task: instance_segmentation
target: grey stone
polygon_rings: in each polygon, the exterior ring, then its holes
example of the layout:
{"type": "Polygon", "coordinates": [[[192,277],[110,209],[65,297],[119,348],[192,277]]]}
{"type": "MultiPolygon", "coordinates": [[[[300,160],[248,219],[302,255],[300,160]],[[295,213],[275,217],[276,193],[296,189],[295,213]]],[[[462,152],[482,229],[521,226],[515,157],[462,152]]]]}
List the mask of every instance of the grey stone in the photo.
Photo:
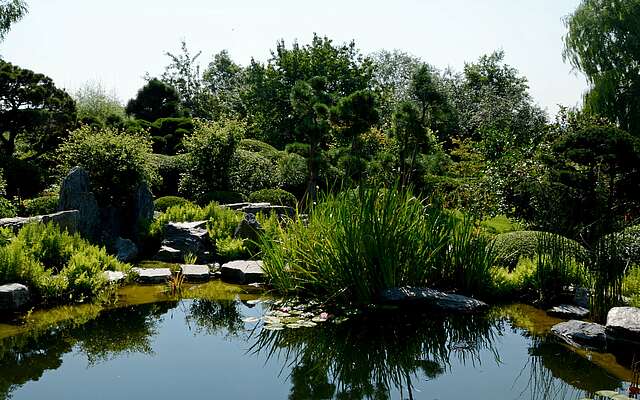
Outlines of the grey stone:
{"type": "Polygon", "coordinates": [[[122,262],[130,262],[136,259],[138,255],[138,249],[136,245],[131,240],[118,237],[116,240],[115,245],[116,258],[122,262]]]}
{"type": "Polygon", "coordinates": [[[0,219],[0,227],[11,228],[14,232],[18,232],[24,225],[32,223],[53,223],[59,226],[61,229],[66,230],[71,233],[75,233],[77,230],[80,214],[78,210],[69,210],[67,211],[63,211],[51,214],[29,217],[20,217],[0,219]]]}
{"type": "Polygon", "coordinates": [[[237,260],[239,261],[234,261],[223,264],[220,269],[221,277],[226,282],[241,284],[249,284],[263,281],[264,273],[262,268],[263,264],[262,261],[245,261],[237,260]]]}
{"type": "Polygon", "coordinates": [[[640,308],[632,307],[614,307],[609,312],[607,316],[606,331],[609,337],[614,339],[640,343],[640,308]]]}
{"type": "Polygon", "coordinates": [[[30,303],[30,293],[28,288],[24,285],[16,283],[1,285],[0,288],[0,311],[18,311],[25,308],[30,303]]]}
{"type": "Polygon", "coordinates": [[[606,347],[607,337],[605,327],[599,324],[575,320],[569,320],[571,321],[564,322],[554,325],[551,329],[551,333],[568,344],[575,347],[586,347],[598,349],[603,349],[606,347]]]}
{"type": "Polygon", "coordinates": [[[133,268],[132,271],[138,275],[137,280],[139,283],[154,284],[167,282],[172,276],[171,272],[169,268],[133,268]]]}
{"type": "Polygon", "coordinates": [[[259,237],[259,233],[262,229],[261,225],[257,220],[255,214],[247,213],[237,226],[234,232],[234,238],[239,239],[247,239],[253,241],[257,241],[259,237]]]}
{"type": "Polygon", "coordinates": [[[245,202],[241,202],[243,203],[234,203],[221,205],[221,207],[226,208],[233,210],[238,210],[242,209],[242,208],[250,205],[252,203],[245,202]]]}
{"type": "Polygon", "coordinates": [[[488,306],[486,303],[472,298],[460,295],[441,292],[430,288],[419,288],[406,286],[406,287],[385,289],[380,293],[379,298],[380,302],[384,304],[405,307],[424,307],[434,309],[439,311],[469,313],[485,310],[488,306]]]}
{"type": "Polygon", "coordinates": [[[272,205],[269,203],[252,203],[239,209],[245,213],[256,214],[261,213],[267,215],[274,213],[279,217],[287,216],[291,218],[295,216],[295,211],[292,207],[284,206],[272,205]]]}
{"type": "Polygon", "coordinates": [[[136,189],[133,206],[134,218],[133,232],[137,237],[139,233],[139,230],[150,223],[154,217],[154,208],[153,195],[147,183],[145,182],[141,182],[136,189]]]}
{"type": "Polygon", "coordinates": [[[72,210],[78,210],[79,213],[77,229],[79,233],[88,238],[93,239],[97,237],[100,224],[100,211],[95,196],[90,190],[90,183],[88,174],[81,167],[74,167],[63,180],[61,186],[58,207],[59,211],[72,210]]]}
{"type": "Polygon", "coordinates": [[[575,288],[574,297],[574,303],[579,306],[581,307],[588,308],[590,303],[590,291],[588,288],[582,287],[577,287],[575,288]]]}
{"type": "Polygon", "coordinates": [[[552,308],[547,311],[549,315],[561,318],[568,319],[582,319],[587,318],[590,312],[587,308],[581,307],[580,306],[563,304],[564,305],[559,305],[552,308]]]}
{"type": "Polygon", "coordinates": [[[186,281],[199,281],[208,280],[210,277],[210,267],[207,265],[193,265],[185,264],[180,266],[182,275],[186,281]]]}
{"type": "Polygon", "coordinates": [[[161,244],[161,248],[154,258],[161,261],[178,263],[184,261],[184,257],[190,253],[196,256],[199,262],[207,262],[210,257],[209,247],[210,243],[208,232],[206,228],[207,221],[197,221],[195,222],[170,222],[165,227],[164,239],[161,244]]]}
{"type": "Polygon", "coordinates": [[[125,280],[125,275],[123,272],[119,271],[104,271],[104,274],[109,284],[110,283],[119,283],[125,280]]]}

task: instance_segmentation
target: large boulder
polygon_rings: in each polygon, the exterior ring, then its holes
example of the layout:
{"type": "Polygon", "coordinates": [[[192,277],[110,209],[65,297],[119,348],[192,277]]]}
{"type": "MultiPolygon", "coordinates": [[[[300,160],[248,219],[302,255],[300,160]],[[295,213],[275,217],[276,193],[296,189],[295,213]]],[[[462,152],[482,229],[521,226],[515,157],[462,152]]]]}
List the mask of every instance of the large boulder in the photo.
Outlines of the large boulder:
{"type": "Polygon", "coordinates": [[[208,262],[211,256],[210,251],[210,241],[207,229],[207,221],[197,221],[195,222],[170,222],[165,227],[164,234],[164,238],[161,244],[161,248],[154,258],[161,261],[176,263],[182,262],[187,254],[194,254],[199,262],[208,262]]]}
{"type": "Polygon", "coordinates": [[[564,304],[553,307],[546,312],[552,316],[561,318],[566,319],[582,319],[587,318],[590,313],[588,309],[581,306],[564,304]]]}
{"type": "Polygon", "coordinates": [[[28,288],[21,284],[13,283],[0,286],[0,311],[8,312],[22,310],[30,303],[30,293],[28,288]]]}
{"type": "Polygon", "coordinates": [[[269,203],[251,203],[243,207],[239,208],[239,210],[245,213],[252,214],[257,215],[255,214],[261,213],[267,216],[274,212],[279,218],[284,216],[292,218],[295,216],[295,210],[291,207],[286,206],[272,205],[269,203]]]}
{"type": "Polygon", "coordinates": [[[609,337],[613,339],[629,341],[636,343],[640,343],[640,308],[632,307],[614,307],[609,312],[607,316],[606,331],[609,337]]]}
{"type": "Polygon", "coordinates": [[[262,282],[264,278],[263,265],[262,261],[248,261],[238,260],[223,264],[220,270],[222,280],[230,283],[243,284],[248,284],[262,282]]]}
{"type": "Polygon", "coordinates": [[[119,261],[128,263],[134,261],[138,255],[138,248],[135,243],[128,239],[125,239],[118,237],[115,242],[114,246],[116,257],[119,261]]]}
{"type": "Polygon", "coordinates": [[[247,239],[253,241],[257,241],[259,238],[259,234],[262,229],[261,225],[257,220],[255,214],[247,213],[237,226],[234,232],[234,238],[241,239],[247,239]]]}
{"type": "Polygon", "coordinates": [[[468,297],[456,294],[445,293],[429,288],[408,287],[392,288],[383,290],[379,295],[379,300],[382,304],[412,308],[427,308],[439,311],[447,312],[468,313],[482,311],[488,308],[487,304],[481,301],[468,297]]]}
{"type": "Polygon", "coordinates": [[[141,233],[140,231],[152,221],[154,216],[154,208],[153,195],[147,183],[143,181],[136,189],[134,198],[133,209],[134,223],[133,228],[134,232],[133,232],[136,237],[141,233]]]}
{"type": "Polygon", "coordinates": [[[575,320],[569,320],[571,321],[564,322],[554,325],[551,329],[551,333],[558,338],[570,345],[576,347],[585,347],[599,349],[605,349],[607,342],[607,337],[605,327],[599,324],[575,320]]]}
{"type": "Polygon", "coordinates": [[[60,193],[58,206],[58,210],[62,211],[69,210],[78,210],[79,214],[77,227],[80,234],[89,239],[94,239],[98,236],[100,223],[100,211],[95,197],[90,188],[90,182],[89,177],[86,171],[79,167],[74,167],[63,180],[60,189],[60,193]]]}
{"type": "Polygon", "coordinates": [[[0,227],[11,228],[14,232],[18,232],[24,225],[32,223],[52,223],[58,225],[61,229],[66,230],[71,233],[75,233],[77,231],[79,222],[80,214],[78,210],[71,210],[67,211],[63,211],[51,214],[28,217],[20,217],[0,219],[0,227]]]}

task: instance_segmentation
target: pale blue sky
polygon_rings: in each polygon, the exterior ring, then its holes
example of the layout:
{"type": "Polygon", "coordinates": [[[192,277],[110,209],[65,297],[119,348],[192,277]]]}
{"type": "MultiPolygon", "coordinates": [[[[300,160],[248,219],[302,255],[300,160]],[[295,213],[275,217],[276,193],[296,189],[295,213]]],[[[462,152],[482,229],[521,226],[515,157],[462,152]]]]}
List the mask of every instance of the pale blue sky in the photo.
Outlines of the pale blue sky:
{"type": "Polygon", "coordinates": [[[577,7],[579,0],[401,0],[389,1],[367,0],[328,0],[320,1],[286,0],[237,0],[233,1],[199,0],[27,0],[30,10],[28,15],[14,27],[0,47],[0,53],[6,60],[51,76],[58,85],[72,91],[87,81],[100,81],[107,89],[114,89],[121,101],[129,100],[143,83],[143,73],[160,74],[168,61],[164,51],[178,51],[180,39],[185,39],[192,50],[204,50],[200,59],[203,65],[218,51],[227,48],[234,59],[245,66],[252,56],[265,62],[277,40],[308,42],[314,32],[328,36],[338,42],[354,40],[363,53],[397,48],[417,56],[437,67],[461,70],[464,64],[498,48],[506,51],[506,61],[528,77],[533,98],[553,115],[558,105],[577,105],[587,86],[583,78],[562,61],[562,37],[566,30],[561,19],[577,7]]]}

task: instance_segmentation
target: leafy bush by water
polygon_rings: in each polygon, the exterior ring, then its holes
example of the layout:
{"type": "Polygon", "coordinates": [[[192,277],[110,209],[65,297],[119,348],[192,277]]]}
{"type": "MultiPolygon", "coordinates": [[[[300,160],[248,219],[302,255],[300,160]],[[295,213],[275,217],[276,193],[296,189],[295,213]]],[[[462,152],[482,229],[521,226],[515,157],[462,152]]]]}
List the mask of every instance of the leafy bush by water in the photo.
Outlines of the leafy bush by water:
{"type": "MultiPolygon", "coordinates": [[[[494,243],[494,247],[496,255],[496,264],[511,269],[515,268],[520,258],[528,258],[532,259],[536,257],[540,236],[544,234],[549,238],[554,234],[537,231],[517,231],[496,235],[494,243]]],[[[574,257],[583,260],[587,258],[587,251],[578,243],[570,239],[555,235],[561,243],[567,246],[567,251],[570,251],[574,257]]]]}
{"type": "Polygon", "coordinates": [[[158,198],[154,201],[154,207],[155,211],[161,212],[165,212],[170,207],[182,205],[191,203],[189,201],[181,197],[175,196],[166,196],[158,198]]]}

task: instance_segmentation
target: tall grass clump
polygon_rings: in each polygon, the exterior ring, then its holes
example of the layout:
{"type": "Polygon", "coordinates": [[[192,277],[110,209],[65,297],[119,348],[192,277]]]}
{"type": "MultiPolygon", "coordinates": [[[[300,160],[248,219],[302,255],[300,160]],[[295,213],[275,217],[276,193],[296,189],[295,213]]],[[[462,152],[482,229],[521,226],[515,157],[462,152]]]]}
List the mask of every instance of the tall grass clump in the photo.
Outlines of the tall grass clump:
{"type": "Polygon", "coordinates": [[[591,306],[593,319],[604,321],[610,308],[622,304],[623,284],[625,275],[631,265],[631,259],[629,258],[624,246],[624,242],[620,240],[619,236],[614,234],[605,236],[598,240],[591,251],[591,258],[588,265],[591,274],[592,284],[591,306]]]}
{"type": "Polygon", "coordinates": [[[22,228],[15,237],[10,238],[0,248],[0,284],[9,283],[22,283],[30,287],[35,296],[45,303],[53,303],[65,301],[77,301],[97,296],[108,285],[103,272],[107,270],[127,271],[131,266],[119,262],[104,249],[90,244],[78,235],[72,235],[52,224],[30,224],[22,228]]]}
{"type": "Polygon", "coordinates": [[[345,303],[371,303],[386,288],[405,286],[437,286],[457,289],[463,292],[474,293],[490,278],[490,248],[468,221],[461,222],[442,210],[416,198],[409,190],[395,188],[387,189],[380,187],[368,188],[360,187],[353,190],[324,195],[316,206],[312,207],[307,221],[296,219],[261,241],[261,254],[267,276],[276,290],[282,293],[345,303]]]}

